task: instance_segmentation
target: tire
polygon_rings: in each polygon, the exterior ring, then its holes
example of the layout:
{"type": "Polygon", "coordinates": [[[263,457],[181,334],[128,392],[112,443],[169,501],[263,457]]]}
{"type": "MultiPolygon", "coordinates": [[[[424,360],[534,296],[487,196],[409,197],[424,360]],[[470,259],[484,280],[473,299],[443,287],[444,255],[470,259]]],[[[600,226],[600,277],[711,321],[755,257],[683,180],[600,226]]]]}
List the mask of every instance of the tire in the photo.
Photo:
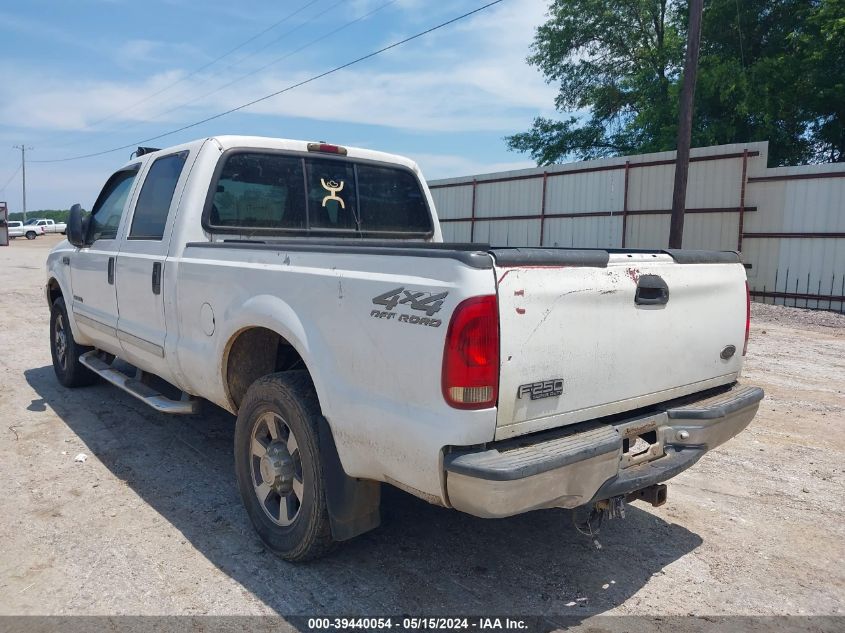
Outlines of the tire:
{"type": "Polygon", "coordinates": [[[288,371],[263,377],[250,386],[240,406],[235,429],[235,469],[240,494],[247,512],[260,538],[271,551],[287,561],[303,561],[315,559],[328,553],[334,545],[326,501],[325,479],[320,458],[318,423],[321,413],[316,394],[307,371],[288,371]]]}
{"type": "Polygon", "coordinates": [[[36,233],[33,231],[28,231],[27,233],[26,231],[25,237],[29,240],[34,240],[36,237],[36,233]]]}
{"type": "Polygon", "coordinates": [[[93,348],[77,344],[70,329],[68,315],[64,300],[61,296],[52,304],[50,323],[50,345],[54,371],[59,382],[65,387],[72,388],[94,384],[97,380],[97,375],[80,363],[79,356],[93,348]]]}

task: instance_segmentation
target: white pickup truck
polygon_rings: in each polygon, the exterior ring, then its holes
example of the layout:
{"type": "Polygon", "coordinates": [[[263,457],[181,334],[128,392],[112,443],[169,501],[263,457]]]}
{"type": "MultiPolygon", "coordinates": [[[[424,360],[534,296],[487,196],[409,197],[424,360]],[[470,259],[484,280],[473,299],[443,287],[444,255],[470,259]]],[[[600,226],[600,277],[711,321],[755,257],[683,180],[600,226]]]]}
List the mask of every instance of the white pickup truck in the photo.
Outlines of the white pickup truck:
{"type": "Polygon", "coordinates": [[[140,148],[136,157],[109,178],[87,218],[75,204],[68,225],[68,237],[48,257],[46,295],[51,312],[51,346],[56,377],[69,388],[104,378],[161,412],[196,413],[203,398],[237,415],[234,437],[236,477],[247,512],[267,547],[291,561],[317,557],[333,544],[378,526],[381,482],[392,484],[431,503],[483,517],[504,517],[542,508],[618,508],[622,500],[666,501],[666,481],[745,428],[756,413],[763,391],[738,383],[748,337],[749,307],[744,268],[735,252],[526,248],[444,243],[430,194],[416,164],[399,156],[327,144],[227,135],[160,150],[140,148]]]}
{"type": "Polygon", "coordinates": [[[9,238],[13,239],[17,237],[25,237],[30,240],[32,240],[45,233],[43,227],[25,224],[21,221],[8,221],[7,225],[9,238]]]}
{"type": "Polygon", "coordinates": [[[25,226],[36,226],[42,228],[43,233],[49,233],[53,234],[57,233],[66,234],[67,224],[62,222],[57,222],[51,219],[37,218],[33,218],[26,222],[25,226]]]}

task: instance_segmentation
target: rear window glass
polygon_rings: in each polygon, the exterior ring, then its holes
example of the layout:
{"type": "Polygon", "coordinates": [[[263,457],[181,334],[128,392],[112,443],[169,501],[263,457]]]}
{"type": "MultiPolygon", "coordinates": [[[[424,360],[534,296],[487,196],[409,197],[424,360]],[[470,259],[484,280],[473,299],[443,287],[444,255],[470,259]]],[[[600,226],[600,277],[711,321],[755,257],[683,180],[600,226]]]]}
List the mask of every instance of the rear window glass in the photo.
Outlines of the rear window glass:
{"type": "Polygon", "coordinates": [[[362,231],[407,231],[424,232],[430,230],[431,222],[424,197],[416,177],[412,173],[389,168],[359,164],[357,171],[358,196],[362,231]]]}
{"type": "Polygon", "coordinates": [[[210,225],[226,227],[305,229],[306,225],[304,183],[301,159],[292,157],[273,155],[245,153],[229,156],[218,178],[209,217],[210,225]]]}
{"type": "Polygon", "coordinates": [[[210,226],[235,230],[239,228],[297,232],[365,234],[391,233],[426,234],[432,231],[431,217],[418,179],[412,172],[402,169],[338,159],[248,152],[232,154],[226,158],[213,189],[207,219],[210,226]]]}

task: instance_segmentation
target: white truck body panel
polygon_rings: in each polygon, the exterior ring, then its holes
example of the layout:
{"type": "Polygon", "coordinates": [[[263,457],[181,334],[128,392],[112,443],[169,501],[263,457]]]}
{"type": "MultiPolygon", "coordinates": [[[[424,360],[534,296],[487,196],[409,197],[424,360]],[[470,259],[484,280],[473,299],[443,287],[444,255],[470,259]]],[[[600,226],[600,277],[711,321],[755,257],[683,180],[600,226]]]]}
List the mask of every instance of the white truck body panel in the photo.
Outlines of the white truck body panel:
{"type": "Polygon", "coordinates": [[[233,406],[222,382],[226,346],[240,330],[257,325],[276,331],[292,343],[309,367],[324,413],[331,426],[345,472],[351,476],[389,481],[425,494],[430,499],[441,499],[440,451],[445,444],[466,445],[489,441],[495,432],[496,410],[462,411],[449,407],[442,397],[440,380],[443,342],[447,322],[436,328],[373,317],[373,297],[400,286],[412,290],[449,292],[445,314],[466,297],[493,292],[493,271],[473,269],[451,259],[422,259],[414,257],[296,252],[292,251],[190,247],[178,263],[178,354],[181,371],[189,379],[184,387],[232,410],[233,406]],[[211,306],[217,323],[213,336],[206,335],[201,316],[204,303],[211,306]]]}
{"type": "Polygon", "coordinates": [[[677,264],[669,254],[638,254],[612,254],[606,268],[545,266],[497,268],[501,335],[501,371],[497,439],[543,430],[653,404],[737,380],[742,364],[741,352],[723,360],[719,353],[729,344],[742,351],[745,331],[745,274],[740,264],[677,264]],[[635,305],[635,293],[639,277],[656,274],[668,284],[670,295],[666,305],[635,305]],[[556,379],[563,380],[563,394],[556,398],[519,397],[519,385],[556,379]]]}

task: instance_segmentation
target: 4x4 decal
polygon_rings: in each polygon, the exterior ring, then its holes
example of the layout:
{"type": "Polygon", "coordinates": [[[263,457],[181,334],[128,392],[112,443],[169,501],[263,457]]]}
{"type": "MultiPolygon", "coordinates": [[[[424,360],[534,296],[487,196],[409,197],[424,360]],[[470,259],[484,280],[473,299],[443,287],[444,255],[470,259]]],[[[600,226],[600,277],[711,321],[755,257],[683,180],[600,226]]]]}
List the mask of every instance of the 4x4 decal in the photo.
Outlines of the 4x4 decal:
{"type": "Polygon", "coordinates": [[[449,292],[434,293],[425,291],[408,290],[403,287],[399,287],[374,297],[371,302],[376,305],[384,306],[385,310],[371,310],[371,316],[375,318],[388,319],[394,319],[401,322],[439,327],[443,322],[439,319],[422,317],[415,315],[394,311],[397,307],[406,306],[412,310],[423,312],[429,317],[433,317],[436,313],[440,311],[449,292]]]}

